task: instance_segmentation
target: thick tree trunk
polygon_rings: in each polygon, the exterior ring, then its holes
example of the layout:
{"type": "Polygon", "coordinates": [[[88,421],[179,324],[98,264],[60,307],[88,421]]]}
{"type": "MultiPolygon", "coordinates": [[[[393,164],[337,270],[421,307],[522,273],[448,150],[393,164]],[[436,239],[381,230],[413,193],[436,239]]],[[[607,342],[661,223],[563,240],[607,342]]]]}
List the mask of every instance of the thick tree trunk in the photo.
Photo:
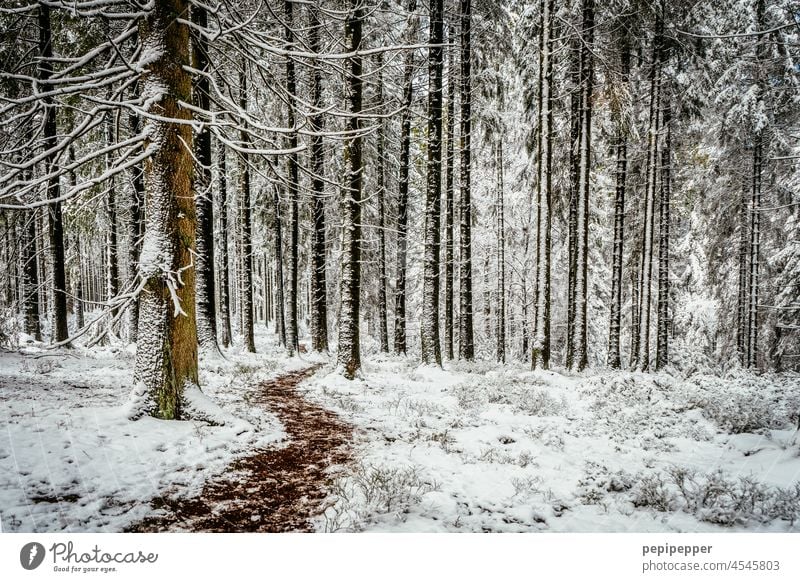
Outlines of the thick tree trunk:
{"type": "MultiPolygon", "coordinates": [[[[53,330],[52,337],[54,342],[65,342],[69,336],[67,320],[66,280],[62,206],[59,200],[60,188],[57,167],[57,154],[49,153],[45,158],[45,171],[48,176],[47,187],[49,222],[50,253],[53,272],[53,330]]],[[[51,85],[53,52],[50,7],[40,3],[38,15],[39,35],[39,53],[41,58],[38,68],[38,74],[41,92],[49,92],[51,85]]],[[[44,109],[43,142],[45,150],[52,150],[57,144],[56,107],[52,96],[42,98],[44,109]]]]}
{"type": "Polygon", "coordinates": [[[192,135],[190,125],[191,111],[178,103],[191,103],[191,78],[185,70],[190,64],[188,26],[179,19],[189,9],[186,0],[157,0],[147,16],[140,21],[139,30],[142,45],[156,56],[143,75],[143,93],[152,96],[147,108],[148,146],[157,148],[144,165],[147,224],[140,262],[142,276],[147,280],[141,300],[136,363],[134,378],[143,384],[149,395],[151,407],[148,412],[160,418],[171,419],[181,418],[182,395],[186,384],[198,384],[196,321],[195,316],[195,277],[193,261],[196,216],[192,193],[193,161],[191,153],[192,135]]]}
{"type": "Polygon", "coordinates": [[[474,345],[471,232],[472,220],[471,185],[471,94],[472,90],[471,75],[471,0],[460,0],[461,38],[460,145],[461,178],[460,183],[460,250],[459,277],[460,288],[459,293],[459,358],[466,360],[474,360],[474,345]]]}
{"type": "Polygon", "coordinates": [[[360,353],[360,302],[362,172],[362,142],[360,116],[362,109],[362,58],[358,52],[361,48],[364,7],[362,0],[351,0],[345,24],[346,51],[352,54],[348,59],[347,82],[347,97],[350,116],[347,123],[349,134],[345,141],[345,161],[347,176],[343,205],[342,256],[339,330],[337,364],[344,378],[353,379],[361,368],[360,353]]]}
{"type": "MultiPolygon", "coordinates": [[[[312,99],[316,113],[310,117],[310,125],[315,134],[311,139],[313,211],[314,224],[311,259],[311,314],[312,350],[319,352],[328,352],[327,299],[325,198],[324,194],[325,158],[322,132],[324,128],[324,122],[322,94],[322,73],[320,69],[321,64],[317,63],[312,72],[312,99]]],[[[311,52],[316,54],[320,52],[320,29],[322,25],[319,18],[320,7],[316,4],[310,8],[309,47],[311,52]]]]}
{"type": "Polygon", "coordinates": [[[439,262],[440,258],[442,146],[442,122],[443,40],[443,0],[430,0],[430,20],[428,68],[429,72],[428,113],[428,143],[426,200],[424,238],[423,277],[423,292],[421,330],[421,355],[423,363],[441,365],[441,352],[439,326],[439,293],[440,281],[439,262]]]}
{"type": "MultiPolygon", "coordinates": [[[[413,94],[414,52],[410,50],[406,54],[404,66],[403,97],[403,110],[401,115],[400,164],[398,186],[397,219],[397,240],[395,304],[394,347],[396,353],[405,355],[407,348],[406,317],[406,290],[408,203],[411,129],[411,109],[413,94]]],[[[409,0],[410,25],[406,40],[411,43],[416,42],[418,20],[414,13],[416,9],[416,0],[409,0]]]]}
{"type": "Polygon", "coordinates": [[[551,143],[552,131],[552,71],[554,0],[542,0],[542,33],[540,41],[541,52],[540,77],[540,134],[537,188],[537,247],[534,333],[531,364],[534,370],[541,362],[542,368],[549,369],[550,352],[551,268],[551,235],[552,213],[551,205],[552,193],[552,147],[551,143]]]}
{"type": "MultiPolygon", "coordinates": [[[[197,213],[197,230],[196,234],[197,248],[196,266],[197,278],[197,331],[200,348],[218,353],[216,311],[214,241],[214,219],[212,177],[211,173],[212,159],[211,131],[205,124],[196,136],[195,151],[197,162],[197,168],[195,184],[195,194],[197,213]]],[[[193,93],[195,106],[204,111],[210,111],[210,68],[208,43],[201,31],[197,31],[193,45],[194,67],[202,73],[195,76],[193,93]]],[[[199,3],[192,6],[192,21],[203,31],[208,25],[207,10],[203,4],[199,3]]]]}
{"type": "MultiPolygon", "coordinates": [[[[290,231],[286,307],[286,346],[289,354],[293,355],[299,348],[298,327],[298,301],[299,221],[299,187],[298,160],[296,152],[291,152],[287,155],[288,175],[287,193],[289,197],[290,211],[290,231]]],[[[287,117],[287,125],[291,128],[295,127],[296,94],[297,90],[296,86],[295,63],[292,57],[286,57],[286,89],[288,98],[287,117]]],[[[285,0],[284,4],[285,10],[285,44],[286,50],[293,50],[295,43],[293,24],[293,0],[285,0]]],[[[296,131],[292,131],[288,136],[287,145],[290,150],[298,146],[298,135],[296,131]]]]}

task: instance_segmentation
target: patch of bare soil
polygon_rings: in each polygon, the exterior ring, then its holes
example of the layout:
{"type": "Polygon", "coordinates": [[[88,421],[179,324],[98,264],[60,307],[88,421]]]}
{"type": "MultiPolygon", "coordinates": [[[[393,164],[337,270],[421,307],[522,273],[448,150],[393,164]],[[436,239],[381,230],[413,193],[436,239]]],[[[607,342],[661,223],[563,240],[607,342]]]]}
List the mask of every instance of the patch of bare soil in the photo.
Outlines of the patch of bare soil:
{"type": "Polygon", "coordinates": [[[284,425],[289,441],[284,448],[259,450],[252,455],[235,461],[224,474],[208,482],[199,496],[191,499],[157,499],[152,504],[165,513],[134,524],[129,530],[133,532],[184,531],[201,532],[271,532],[312,531],[310,519],[319,513],[326,494],[326,485],[332,477],[330,468],[348,463],[351,459],[350,445],[353,427],[343,421],[334,413],[308,401],[296,389],[299,383],[311,376],[318,366],[314,366],[304,370],[285,374],[261,385],[255,402],[276,414],[284,425]]]}

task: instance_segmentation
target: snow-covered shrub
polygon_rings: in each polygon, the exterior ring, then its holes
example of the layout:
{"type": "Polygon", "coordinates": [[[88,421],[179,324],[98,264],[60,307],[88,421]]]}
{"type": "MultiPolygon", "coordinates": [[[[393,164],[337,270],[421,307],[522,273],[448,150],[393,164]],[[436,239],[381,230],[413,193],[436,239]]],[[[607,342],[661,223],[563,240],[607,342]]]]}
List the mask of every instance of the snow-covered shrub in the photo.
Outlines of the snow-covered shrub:
{"type": "Polygon", "coordinates": [[[624,470],[612,471],[605,465],[591,461],[586,463],[586,473],[578,482],[577,494],[583,504],[588,505],[600,504],[609,493],[617,493],[630,490],[634,482],[634,477],[624,470]]]}
{"type": "Polygon", "coordinates": [[[417,466],[413,466],[402,468],[361,463],[353,467],[349,473],[334,480],[330,487],[331,495],[326,508],[323,513],[325,531],[357,531],[383,514],[390,513],[397,516],[407,514],[411,507],[419,503],[425,494],[439,489],[439,484],[430,480],[423,479],[417,466]]]}
{"type": "Polygon", "coordinates": [[[662,512],[672,511],[675,507],[677,503],[677,497],[664,480],[660,473],[656,473],[651,475],[641,476],[633,487],[631,500],[636,507],[650,507],[662,512]]]}
{"type": "Polygon", "coordinates": [[[11,350],[17,350],[19,346],[19,340],[20,326],[14,310],[10,307],[0,310],[0,348],[11,350]]]}
{"type": "Polygon", "coordinates": [[[566,411],[567,405],[564,399],[557,399],[546,391],[538,388],[529,388],[521,390],[514,395],[513,406],[518,411],[533,416],[554,416],[562,414],[566,411]]]}
{"type": "Polygon", "coordinates": [[[792,524],[800,519],[800,481],[787,488],[770,487],[751,476],[729,477],[721,469],[704,474],[685,467],[676,467],[667,470],[666,475],[660,472],[640,477],[632,491],[632,503],[638,507],[652,507],[660,511],[681,510],[695,516],[698,520],[727,527],[750,522],[767,523],[774,520],[785,520],[792,524]]]}

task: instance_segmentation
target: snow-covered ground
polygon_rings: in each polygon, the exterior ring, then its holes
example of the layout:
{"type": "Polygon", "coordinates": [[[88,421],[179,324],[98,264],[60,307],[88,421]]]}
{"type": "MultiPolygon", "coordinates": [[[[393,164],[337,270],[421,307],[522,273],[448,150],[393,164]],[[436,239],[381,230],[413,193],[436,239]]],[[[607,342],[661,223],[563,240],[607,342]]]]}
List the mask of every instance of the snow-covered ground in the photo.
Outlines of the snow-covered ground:
{"type": "Polygon", "coordinates": [[[665,374],[595,372],[575,375],[530,370],[520,365],[460,364],[445,365],[446,371],[418,366],[412,360],[390,356],[369,358],[363,380],[350,383],[324,369],[306,387],[308,396],[336,410],[359,427],[357,445],[360,462],[335,482],[326,511],[315,523],[320,531],[395,531],[418,532],[455,531],[800,531],[800,442],[796,430],[800,399],[800,377],[733,372],[725,379],[701,375],[681,379],[665,374]]]}
{"type": "MultiPolygon", "coordinates": [[[[355,426],[355,464],[336,475],[327,505],[315,524],[322,531],[800,531],[800,439],[796,430],[800,408],[800,376],[731,372],[723,378],[698,373],[688,376],[603,371],[574,374],[528,370],[523,364],[447,363],[444,370],[418,366],[413,358],[370,355],[361,380],[349,382],[334,374],[330,363],[299,389],[309,398],[335,410],[355,426]]],[[[288,359],[260,325],[255,356],[232,349],[224,358],[205,358],[201,364],[202,407],[226,421],[221,427],[197,421],[128,420],[134,351],[116,347],[51,351],[29,345],[20,353],[0,353],[0,525],[3,531],[120,531],[157,509],[160,496],[195,496],[210,477],[222,473],[233,460],[260,447],[283,446],[284,431],[275,417],[249,401],[259,382],[289,370],[303,368],[320,359],[310,356],[288,359]]]]}
{"type": "Polygon", "coordinates": [[[115,347],[53,351],[30,346],[17,353],[0,352],[0,531],[118,532],[152,511],[151,503],[164,496],[198,494],[205,480],[222,472],[236,457],[250,453],[258,447],[277,446],[284,437],[283,428],[274,415],[248,403],[248,398],[259,382],[288,370],[307,367],[309,363],[298,358],[286,359],[274,343],[273,336],[258,325],[257,354],[228,351],[224,358],[201,359],[200,379],[203,393],[210,398],[196,397],[196,405],[226,422],[220,427],[197,421],[163,421],[147,417],[131,422],[127,416],[132,387],[133,351],[115,347]]]}

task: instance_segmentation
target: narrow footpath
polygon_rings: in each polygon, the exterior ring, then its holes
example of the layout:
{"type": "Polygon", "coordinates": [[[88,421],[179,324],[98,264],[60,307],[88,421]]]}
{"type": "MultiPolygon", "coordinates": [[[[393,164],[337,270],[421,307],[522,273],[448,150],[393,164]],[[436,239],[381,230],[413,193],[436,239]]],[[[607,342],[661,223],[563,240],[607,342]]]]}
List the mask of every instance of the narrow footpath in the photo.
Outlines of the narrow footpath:
{"type": "Polygon", "coordinates": [[[288,441],[282,448],[260,450],[233,463],[224,474],[208,482],[199,496],[191,499],[157,499],[152,502],[155,508],[166,512],[133,525],[128,531],[135,532],[182,531],[201,532],[271,532],[312,531],[311,518],[320,513],[326,494],[326,484],[331,477],[330,468],[348,463],[351,459],[352,426],[341,420],[336,414],[309,401],[296,390],[297,386],[312,375],[319,366],[313,366],[304,370],[288,373],[260,385],[254,403],[272,411],[284,425],[288,441]]]}

